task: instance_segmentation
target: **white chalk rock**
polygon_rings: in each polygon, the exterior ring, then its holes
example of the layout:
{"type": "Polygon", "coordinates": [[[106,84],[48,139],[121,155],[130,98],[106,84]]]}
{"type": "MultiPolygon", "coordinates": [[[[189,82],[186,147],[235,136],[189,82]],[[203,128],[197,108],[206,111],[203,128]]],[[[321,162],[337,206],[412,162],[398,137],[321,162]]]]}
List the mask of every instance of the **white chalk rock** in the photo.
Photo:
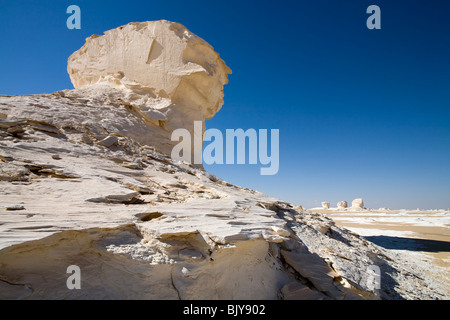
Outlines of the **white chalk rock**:
{"type": "Polygon", "coordinates": [[[347,208],[348,206],[347,201],[341,201],[337,203],[337,207],[340,209],[347,208]]]}
{"type": "Polygon", "coordinates": [[[321,205],[322,203],[322,208],[327,209],[331,208],[330,207],[330,203],[328,202],[322,202],[321,205]]]}
{"type": "Polygon", "coordinates": [[[352,208],[364,208],[364,204],[363,199],[359,198],[358,199],[354,199],[352,202],[352,208]]]}
{"type": "MultiPolygon", "coordinates": [[[[114,87],[125,87],[137,92],[168,99],[177,104],[200,110],[204,119],[211,119],[223,104],[223,85],[228,83],[228,75],[231,71],[215,51],[206,41],[195,35],[182,25],[164,20],[138,23],[131,23],[112,30],[106,31],[103,36],[94,35],[86,39],[85,45],[68,58],[68,72],[75,88],[81,88],[98,83],[107,83],[114,87]]],[[[159,120],[165,117],[158,113],[159,120]]]]}

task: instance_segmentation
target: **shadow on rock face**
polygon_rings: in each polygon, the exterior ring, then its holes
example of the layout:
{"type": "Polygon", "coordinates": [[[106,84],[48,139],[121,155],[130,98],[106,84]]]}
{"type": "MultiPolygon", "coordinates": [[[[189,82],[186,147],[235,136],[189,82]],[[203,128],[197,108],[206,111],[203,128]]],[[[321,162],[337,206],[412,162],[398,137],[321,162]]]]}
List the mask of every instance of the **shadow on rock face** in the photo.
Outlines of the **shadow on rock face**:
{"type": "Polygon", "coordinates": [[[386,236],[371,236],[365,237],[367,240],[372,242],[375,244],[387,249],[402,250],[414,251],[437,252],[450,252],[450,242],[443,241],[413,238],[386,236]]]}

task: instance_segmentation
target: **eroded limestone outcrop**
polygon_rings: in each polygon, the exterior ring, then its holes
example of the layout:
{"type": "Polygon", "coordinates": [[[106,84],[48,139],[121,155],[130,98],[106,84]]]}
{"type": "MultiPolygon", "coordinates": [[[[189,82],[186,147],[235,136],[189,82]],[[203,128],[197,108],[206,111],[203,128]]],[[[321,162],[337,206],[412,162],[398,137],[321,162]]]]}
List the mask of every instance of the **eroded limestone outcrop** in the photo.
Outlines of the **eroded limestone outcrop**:
{"type": "Polygon", "coordinates": [[[327,209],[331,208],[330,207],[330,203],[328,202],[323,202],[321,203],[322,207],[322,208],[327,209]]]}
{"type": "Polygon", "coordinates": [[[340,209],[344,209],[348,207],[347,201],[341,201],[337,203],[337,208],[340,209]]]}
{"type": "Polygon", "coordinates": [[[155,21],[129,24],[106,32],[102,36],[94,35],[86,39],[85,45],[69,57],[67,70],[78,95],[82,98],[86,96],[97,96],[99,100],[106,98],[116,104],[127,107],[138,113],[148,126],[145,131],[128,130],[135,140],[143,144],[152,145],[162,152],[169,155],[173,144],[170,138],[172,131],[178,128],[188,129],[194,136],[193,125],[194,121],[202,121],[210,119],[219,111],[223,104],[223,86],[228,83],[228,75],[232,71],[207,42],[194,34],[181,24],[161,20],[155,21]]]}

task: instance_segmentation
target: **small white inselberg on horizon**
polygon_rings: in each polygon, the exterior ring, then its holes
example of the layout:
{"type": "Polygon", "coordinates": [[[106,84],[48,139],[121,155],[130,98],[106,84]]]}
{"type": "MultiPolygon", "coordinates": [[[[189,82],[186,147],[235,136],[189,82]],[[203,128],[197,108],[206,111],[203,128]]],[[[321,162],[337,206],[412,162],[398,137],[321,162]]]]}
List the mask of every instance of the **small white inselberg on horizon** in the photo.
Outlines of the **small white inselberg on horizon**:
{"type": "Polygon", "coordinates": [[[159,131],[151,137],[148,132],[138,137],[144,144],[155,145],[162,153],[169,154],[174,144],[169,137],[172,131],[179,128],[188,129],[194,137],[194,121],[202,121],[210,119],[220,110],[224,102],[223,86],[228,83],[228,74],[231,74],[231,70],[207,42],[194,34],[181,24],[163,20],[138,23],[134,22],[105,32],[102,36],[94,35],[86,39],[86,43],[69,57],[67,69],[74,87],[92,92],[105,90],[105,85],[123,104],[128,106],[141,115],[151,124],[162,129],[154,128],[149,132],[159,131]],[[155,141],[158,136],[164,138],[160,141],[155,141]]]}
{"type": "Polygon", "coordinates": [[[358,235],[339,227],[327,217],[252,190],[230,184],[189,163],[173,161],[169,156],[172,148],[171,133],[178,128],[193,130],[193,122],[211,118],[223,104],[223,88],[230,70],[208,44],[181,25],[164,21],[132,23],[89,38],[84,46],[69,58],[68,70],[76,89],[36,95],[16,96],[0,96],[0,191],[0,299],[323,299],[432,299],[446,297],[424,270],[417,270],[383,248],[375,245],[358,235]],[[80,271],[81,290],[71,290],[68,284],[71,266],[80,271]],[[381,271],[376,280],[370,271],[375,269],[381,271]]]}

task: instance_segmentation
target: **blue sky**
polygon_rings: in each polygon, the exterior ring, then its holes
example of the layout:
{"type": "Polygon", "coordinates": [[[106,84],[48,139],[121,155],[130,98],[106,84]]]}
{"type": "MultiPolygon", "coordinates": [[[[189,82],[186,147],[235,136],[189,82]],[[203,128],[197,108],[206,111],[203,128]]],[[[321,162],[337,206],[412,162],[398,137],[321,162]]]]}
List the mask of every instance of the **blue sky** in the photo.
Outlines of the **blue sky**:
{"type": "Polygon", "coordinates": [[[207,123],[207,127],[223,130],[230,128],[280,129],[280,170],[275,176],[259,176],[259,165],[220,165],[204,166],[207,170],[232,183],[254,189],[306,207],[318,206],[321,201],[337,202],[362,197],[368,207],[415,208],[449,208],[450,201],[450,2],[439,0],[405,1],[358,0],[276,1],[234,0],[94,1],[80,0],[62,1],[0,0],[0,94],[25,94],[51,92],[72,87],[66,71],[67,57],[84,44],[84,38],[131,22],[164,19],[179,22],[211,44],[233,71],[225,91],[225,104],[220,112],[207,123]],[[367,30],[366,25],[366,9],[373,3],[381,8],[381,30],[367,30]],[[71,3],[81,7],[82,30],[68,30],[66,9],[71,3]]]}

